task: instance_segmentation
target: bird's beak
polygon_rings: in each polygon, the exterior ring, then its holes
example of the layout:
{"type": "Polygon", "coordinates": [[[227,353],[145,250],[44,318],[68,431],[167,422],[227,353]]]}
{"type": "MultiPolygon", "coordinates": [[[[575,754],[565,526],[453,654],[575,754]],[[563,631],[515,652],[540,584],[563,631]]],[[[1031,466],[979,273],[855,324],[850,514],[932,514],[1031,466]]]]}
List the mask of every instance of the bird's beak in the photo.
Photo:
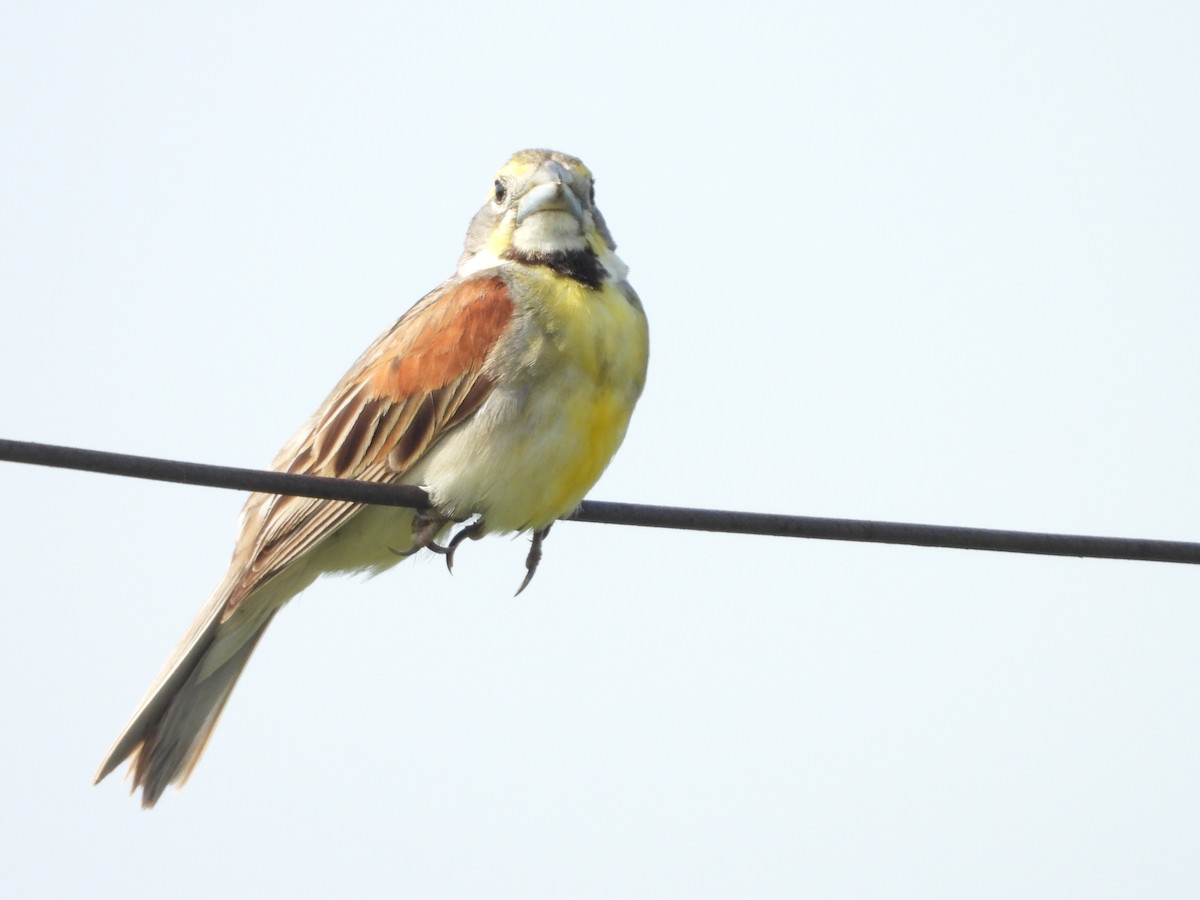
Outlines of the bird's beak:
{"type": "Polygon", "coordinates": [[[536,213],[548,211],[567,212],[581,223],[583,219],[583,209],[578,199],[568,185],[564,183],[564,173],[559,166],[546,167],[517,202],[516,223],[520,224],[527,218],[536,213]]]}

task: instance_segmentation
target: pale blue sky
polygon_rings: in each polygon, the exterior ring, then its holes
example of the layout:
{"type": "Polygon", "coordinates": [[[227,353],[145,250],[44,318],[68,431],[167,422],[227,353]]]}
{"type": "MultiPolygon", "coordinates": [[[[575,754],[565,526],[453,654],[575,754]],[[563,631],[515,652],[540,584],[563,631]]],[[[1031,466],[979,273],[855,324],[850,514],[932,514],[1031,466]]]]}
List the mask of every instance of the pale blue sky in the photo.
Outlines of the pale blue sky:
{"type": "MultiPolygon", "coordinates": [[[[453,270],[467,224],[508,154],[547,145],[582,157],[598,176],[598,198],[652,321],[650,382],[624,447],[592,496],[603,499],[1199,541],[1200,17],[1194,4],[665,4],[443,4],[409,10],[393,4],[7,4],[0,21],[0,376],[0,436],[237,465],[263,465],[379,331],[453,270]]],[[[372,582],[322,581],[275,620],[189,785],[144,814],[115,777],[92,789],[91,773],[226,565],[240,495],[0,464],[7,603],[0,676],[8,738],[0,744],[0,887],[10,896],[813,897],[1190,897],[1200,882],[1200,572],[1182,567],[645,531],[578,524],[557,527],[534,585],[514,601],[526,545],[497,539],[466,547],[451,578],[438,560],[412,562],[372,582]]]]}

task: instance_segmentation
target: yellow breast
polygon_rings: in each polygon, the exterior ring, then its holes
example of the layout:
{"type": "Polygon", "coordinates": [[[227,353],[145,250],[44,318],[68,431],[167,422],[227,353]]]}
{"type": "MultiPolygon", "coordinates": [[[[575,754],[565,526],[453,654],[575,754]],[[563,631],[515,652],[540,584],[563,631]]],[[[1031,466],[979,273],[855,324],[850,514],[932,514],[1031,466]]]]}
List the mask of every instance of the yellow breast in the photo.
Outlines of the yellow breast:
{"type": "Polygon", "coordinates": [[[641,309],[608,281],[595,290],[567,277],[550,274],[531,279],[531,312],[553,345],[547,351],[558,356],[554,363],[580,368],[592,384],[609,388],[633,390],[635,401],[643,386],[648,356],[648,335],[645,317],[641,309]]]}
{"type": "Polygon", "coordinates": [[[481,514],[492,532],[543,528],[574,509],[598,479],[622,441],[644,382],[648,356],[648,326],[639,305],[611,284],[592,289],[542,268],[513,267],[508,274],[520,324],[497,346],[496,386],[475,416],[440,441],[414,471],[414,476],[429,488],[440,508],[453,515],[481,514]]]}
{"type": "Polygon", "coordinates": [[[639,307],[609,282],[594,290],[571,279],[555,275],[541,275],[531,287],[532,311],[547,339],[540,353],[546,375],[539,385],[546,433],[561,449],[555,464],[543,469],[544,480],[538,518],[550,521],[573,510],[602,474],[623,439],[635,404],[644,386],[648,357],[648,334],[645,316],[639,307]]]}

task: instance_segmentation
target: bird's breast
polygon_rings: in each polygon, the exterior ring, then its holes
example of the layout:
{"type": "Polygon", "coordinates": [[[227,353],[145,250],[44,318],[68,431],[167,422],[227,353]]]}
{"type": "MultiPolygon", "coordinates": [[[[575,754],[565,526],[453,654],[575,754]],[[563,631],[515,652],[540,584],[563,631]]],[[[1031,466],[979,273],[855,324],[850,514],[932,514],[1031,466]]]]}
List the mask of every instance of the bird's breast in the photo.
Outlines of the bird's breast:
{"type": "Polygon", "coordinates": [[[511,531],[543,527],[573,510],[601,475],[623,439],[644,381],[648,356],[648,337],[645,317],[634,298],[608,282],[593,290],[569,278],[548,274],[512,278],[513,301],[520,312],[511,336],[497,349],[494,365],[495,389],[474,417],[443,439],[429,454],[422,476],[438,505],[457,516],[482,513],[490,531],[511,531]]]}

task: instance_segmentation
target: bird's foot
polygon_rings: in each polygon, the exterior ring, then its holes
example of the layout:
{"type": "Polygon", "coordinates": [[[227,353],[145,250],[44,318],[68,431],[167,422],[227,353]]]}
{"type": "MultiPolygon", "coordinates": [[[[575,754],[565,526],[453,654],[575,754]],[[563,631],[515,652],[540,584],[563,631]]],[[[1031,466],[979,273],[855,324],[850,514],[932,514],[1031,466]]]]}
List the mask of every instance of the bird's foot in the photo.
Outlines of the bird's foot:
{"type": "Polygon", "coordinates": [[[542,544],[550,530],[551,526],[547,526],[533,532],[531,546],[526,559],[526,574],[514,597],[518,596],[530,583],[542,558],[542,544]]]}
{"type": "Polygon", "coordinates": [[[448,552],[446,548],[436,543],[436,537],[445,527],[456,520],[440,515],[435,512],[418,511],[413,517],[412,543],[407,550],[399,550],[391,547],[392,552],[401,557],[408,557],[423,549],[428,549],[436,553],[444,554],[448,552]]]}
{"type": "Polygon", "coordinates": [[[452,573],[456,549],[465,539],[478,540],[486,534],[484,520],[480,518],[470,524],[463,527],[456,533],[444,548],[436,546],[429,548],[444,555],[448,571],[452,573]]]}

